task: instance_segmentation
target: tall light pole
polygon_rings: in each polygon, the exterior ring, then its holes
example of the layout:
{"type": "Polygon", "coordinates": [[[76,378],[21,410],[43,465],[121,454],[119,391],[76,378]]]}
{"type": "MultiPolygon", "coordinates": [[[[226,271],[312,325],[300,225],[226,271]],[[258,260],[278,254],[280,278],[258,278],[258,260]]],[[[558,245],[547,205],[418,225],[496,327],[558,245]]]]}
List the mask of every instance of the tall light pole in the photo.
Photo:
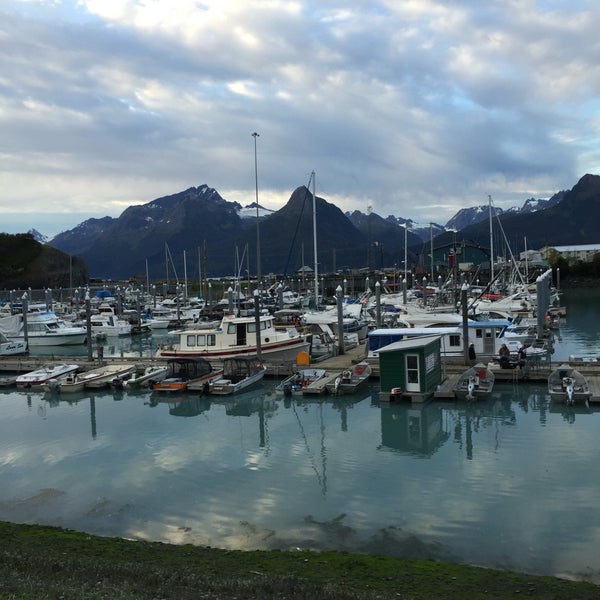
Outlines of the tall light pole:
{"type": "Polygon", "coordinates": [[[259,135],[256,131],[251,135],[254,139],[255,177],[255,191],[256,213],[257,224],[256,222],[257,231],[257,288],[260,288],[261,276],[260,246],[260,238],[259,215],[258,190],[257,160],[257,138],[259,135]]]}
{"type": "Polygon", "coordinates": [[[405,230],[404,243],[404,278],[406,282],[407,280],[407,272],[408,268],[407,257],[407,232],[408,224],[406,221],[404,225],[405,230]]]}

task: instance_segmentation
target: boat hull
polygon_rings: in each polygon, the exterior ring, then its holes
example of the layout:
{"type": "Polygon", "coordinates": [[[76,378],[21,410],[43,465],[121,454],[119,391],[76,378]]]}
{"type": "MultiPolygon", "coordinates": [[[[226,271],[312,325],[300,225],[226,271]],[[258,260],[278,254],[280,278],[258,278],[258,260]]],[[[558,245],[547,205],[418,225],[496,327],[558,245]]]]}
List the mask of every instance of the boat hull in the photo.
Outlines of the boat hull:
{"type": "MultiPolygon", "coordinates": [[[[81,345],[87,340],[87,334],[78,332],[71,334],[51,334],[51,333],[39,336],[30,334],[28,334],[28,342],[29,346],[48,346],[71,345],[81,345]]],[[[20,339],[23,340],[22,336],[20,339]]]]}
{"type": "MultiPolygon", "coordinates": [[[[219,349],[211,350],[201,349],[193,350],[169,349],[163,349],[159,352],[161,357],[166,358],[179,357],[200,357],[205,358],[211,361],[219,361],[228,357],[241,356],[258,356],[258,354],[256,346],[239,346],[226,349],[219,349]]],[[[303,340],[299,341],[293,340],[290,342],[261,346],[261,358],[269,362],[276,362],[295,361],[299,352],[306,352],[309,348],[309,343],[303,340]]]]}
{"type": "Polygon", "coordinates": [[[0,356],[9,356],[14,355],[23,354],[27,352],[27,347],[24,341],[15,340],[11,341],[4,342],[0,344],[0,356]]]}

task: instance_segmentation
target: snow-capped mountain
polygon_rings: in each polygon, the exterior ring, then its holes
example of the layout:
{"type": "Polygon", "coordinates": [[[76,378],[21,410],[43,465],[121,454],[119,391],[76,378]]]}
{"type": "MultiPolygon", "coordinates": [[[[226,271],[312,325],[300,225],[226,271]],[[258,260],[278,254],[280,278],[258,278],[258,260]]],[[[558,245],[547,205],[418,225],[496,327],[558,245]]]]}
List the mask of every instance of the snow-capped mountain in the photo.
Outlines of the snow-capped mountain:
{"type": "MultiPolygon", "coordinates": [[[[245,207],[240,207],[237,212],[240,218],[257,218],[257,203],[253,202],[245,207]]],[[[265,208],[258,203],[258,218],[268,216],[272,214],[276,211],[265,208]]]]}
{"type": "Polygon", "coordinates": [[[38,231],[36,229],[32,228],[27,233],[31,235],[35,241],[40,242],[38,243],[46,244],[49,240],[49,238],[38,231]]]}

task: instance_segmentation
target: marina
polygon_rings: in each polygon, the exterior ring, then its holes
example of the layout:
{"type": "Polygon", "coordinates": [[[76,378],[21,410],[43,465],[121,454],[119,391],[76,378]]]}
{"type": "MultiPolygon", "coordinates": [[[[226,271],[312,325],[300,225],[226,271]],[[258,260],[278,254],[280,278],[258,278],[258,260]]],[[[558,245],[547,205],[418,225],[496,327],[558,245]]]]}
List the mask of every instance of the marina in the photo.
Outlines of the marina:
{"type": "MultiPolygon", "coordinates": [[[[380,374],[378,358],[368,358],[365,345],[358,345],[313,364],[321,374],[319,383],[313,383],[306,392],[318,395],[332,391],[335,380],[345,371],[351,370],[362,361],[369,365],[369,371],[373,382],[377,382],[380,374]]],[[[534,355],[519,368],[503,368],[499,361],[490,361],[485,364],[493,373],[496,381],[499,386],[523,382],[546,382],[553,371],[565,360],[561,358],[549,360],[541,360],[534,355]]],[[[58,356],[39,354],[0,357],[0,373],[7,373],[6,385],[10,385],[11,375],[15,373],[22,374],[49,365],[61,365],[66,359],[61,352],[58,356]]],[[[466,367],[463,360],[455,357],[443,360],[442,378],[429,398],[441,400],[456,400],[455,388],[466,367]]],[[[99,359],[96,348],[92,360],[80,360],[80,371],[84,372],[95,369],[100,362],[107,363],[130,363],[132,369],[142,360],[147,365],[157,369],[166,367],[169,359],[159,356],[142,356],[143,352],[136,356],[112,355],[103,351],[99,359]]],[[[569,356],[565,361],[585,376],[589,387],[588,401],[592,403],[600,403],[600,361],[593,358],[569,356]]],[[[299,369],[295,360],[289,360],[271,362],[265,359],[265,378],[279,381],[294,374],[299,369]]],[[[217,370],[223,367],[223,360],[216,360],[212,363],[217,370]]],[[[77,361],[77,354],[68,360],[77,361]]]]}
{"type": "MultiPolygon", "coordinates": [[[[0,388],[0,519],[62,526],[102,535],[238,549],[305,548],[413,556],[600,581],[600,536],[589,524],[600,490],[592,476],[600,449],[597,433],[598,402],[568,404],[551,400],[545,367],[525,376],[525,369],[494,369],[495,383],[490,397],[471,402],[433,395],[424,402],[385,399],[380,389],[383,373],[372,373],[366,385],[353,394],[278,394],[274,388],[285,378],[282,365],[275,365],[255,388],[228,396],[186,391],[157,393],[145,388],[113,387],[61,395],[9,387],[0,388]]],[[[593,386],[600,348],[600,315],[589,314],[600,294],[592,290],[568,297],[569,316],[557,337],[551,367],[575,361],[593,386]]],[[[157,366],[156,348],[164,340],[148,334],[129,339],[103,342],[103,361],[157,366]]],[[[365,351],[358,346],[314,365],[334,374],[362,361],[365,351]]],[[[444,361],[439,372],[449,381],[466,371],[465,362],[444,361]]],[[[48,360],[48,355],[21,357],[21,367],[48,360]]],[[[87,363],[86,347],[76,359],[61,362],[87,363]]]]}

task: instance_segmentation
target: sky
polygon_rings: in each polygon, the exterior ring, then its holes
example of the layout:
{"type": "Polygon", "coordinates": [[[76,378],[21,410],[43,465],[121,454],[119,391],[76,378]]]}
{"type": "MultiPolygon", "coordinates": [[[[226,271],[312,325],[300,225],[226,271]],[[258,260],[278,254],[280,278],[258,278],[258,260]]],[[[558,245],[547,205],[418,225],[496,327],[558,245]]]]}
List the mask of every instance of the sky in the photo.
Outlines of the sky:
{"type": "Polygon", "coordinates": [[[257,187],[260,204],[273,211],[283,206],[298,186],[307,185],[314,170],[316,194],[342,209],[444,224],[461,208],[486,204],[490,195],[496,207],[521,206],[527,198],[548,198],[558,191],[572,188],[585,173],[600,173],[600,10],[596,0],[354,0],[1,0],[0,13],[0,231],[15,233],[35,228],[49,238],[91,217],[119,216],[127,207],[204,184],[216,189],[224,199],[246,205],[255,200],[257,187]]]}

